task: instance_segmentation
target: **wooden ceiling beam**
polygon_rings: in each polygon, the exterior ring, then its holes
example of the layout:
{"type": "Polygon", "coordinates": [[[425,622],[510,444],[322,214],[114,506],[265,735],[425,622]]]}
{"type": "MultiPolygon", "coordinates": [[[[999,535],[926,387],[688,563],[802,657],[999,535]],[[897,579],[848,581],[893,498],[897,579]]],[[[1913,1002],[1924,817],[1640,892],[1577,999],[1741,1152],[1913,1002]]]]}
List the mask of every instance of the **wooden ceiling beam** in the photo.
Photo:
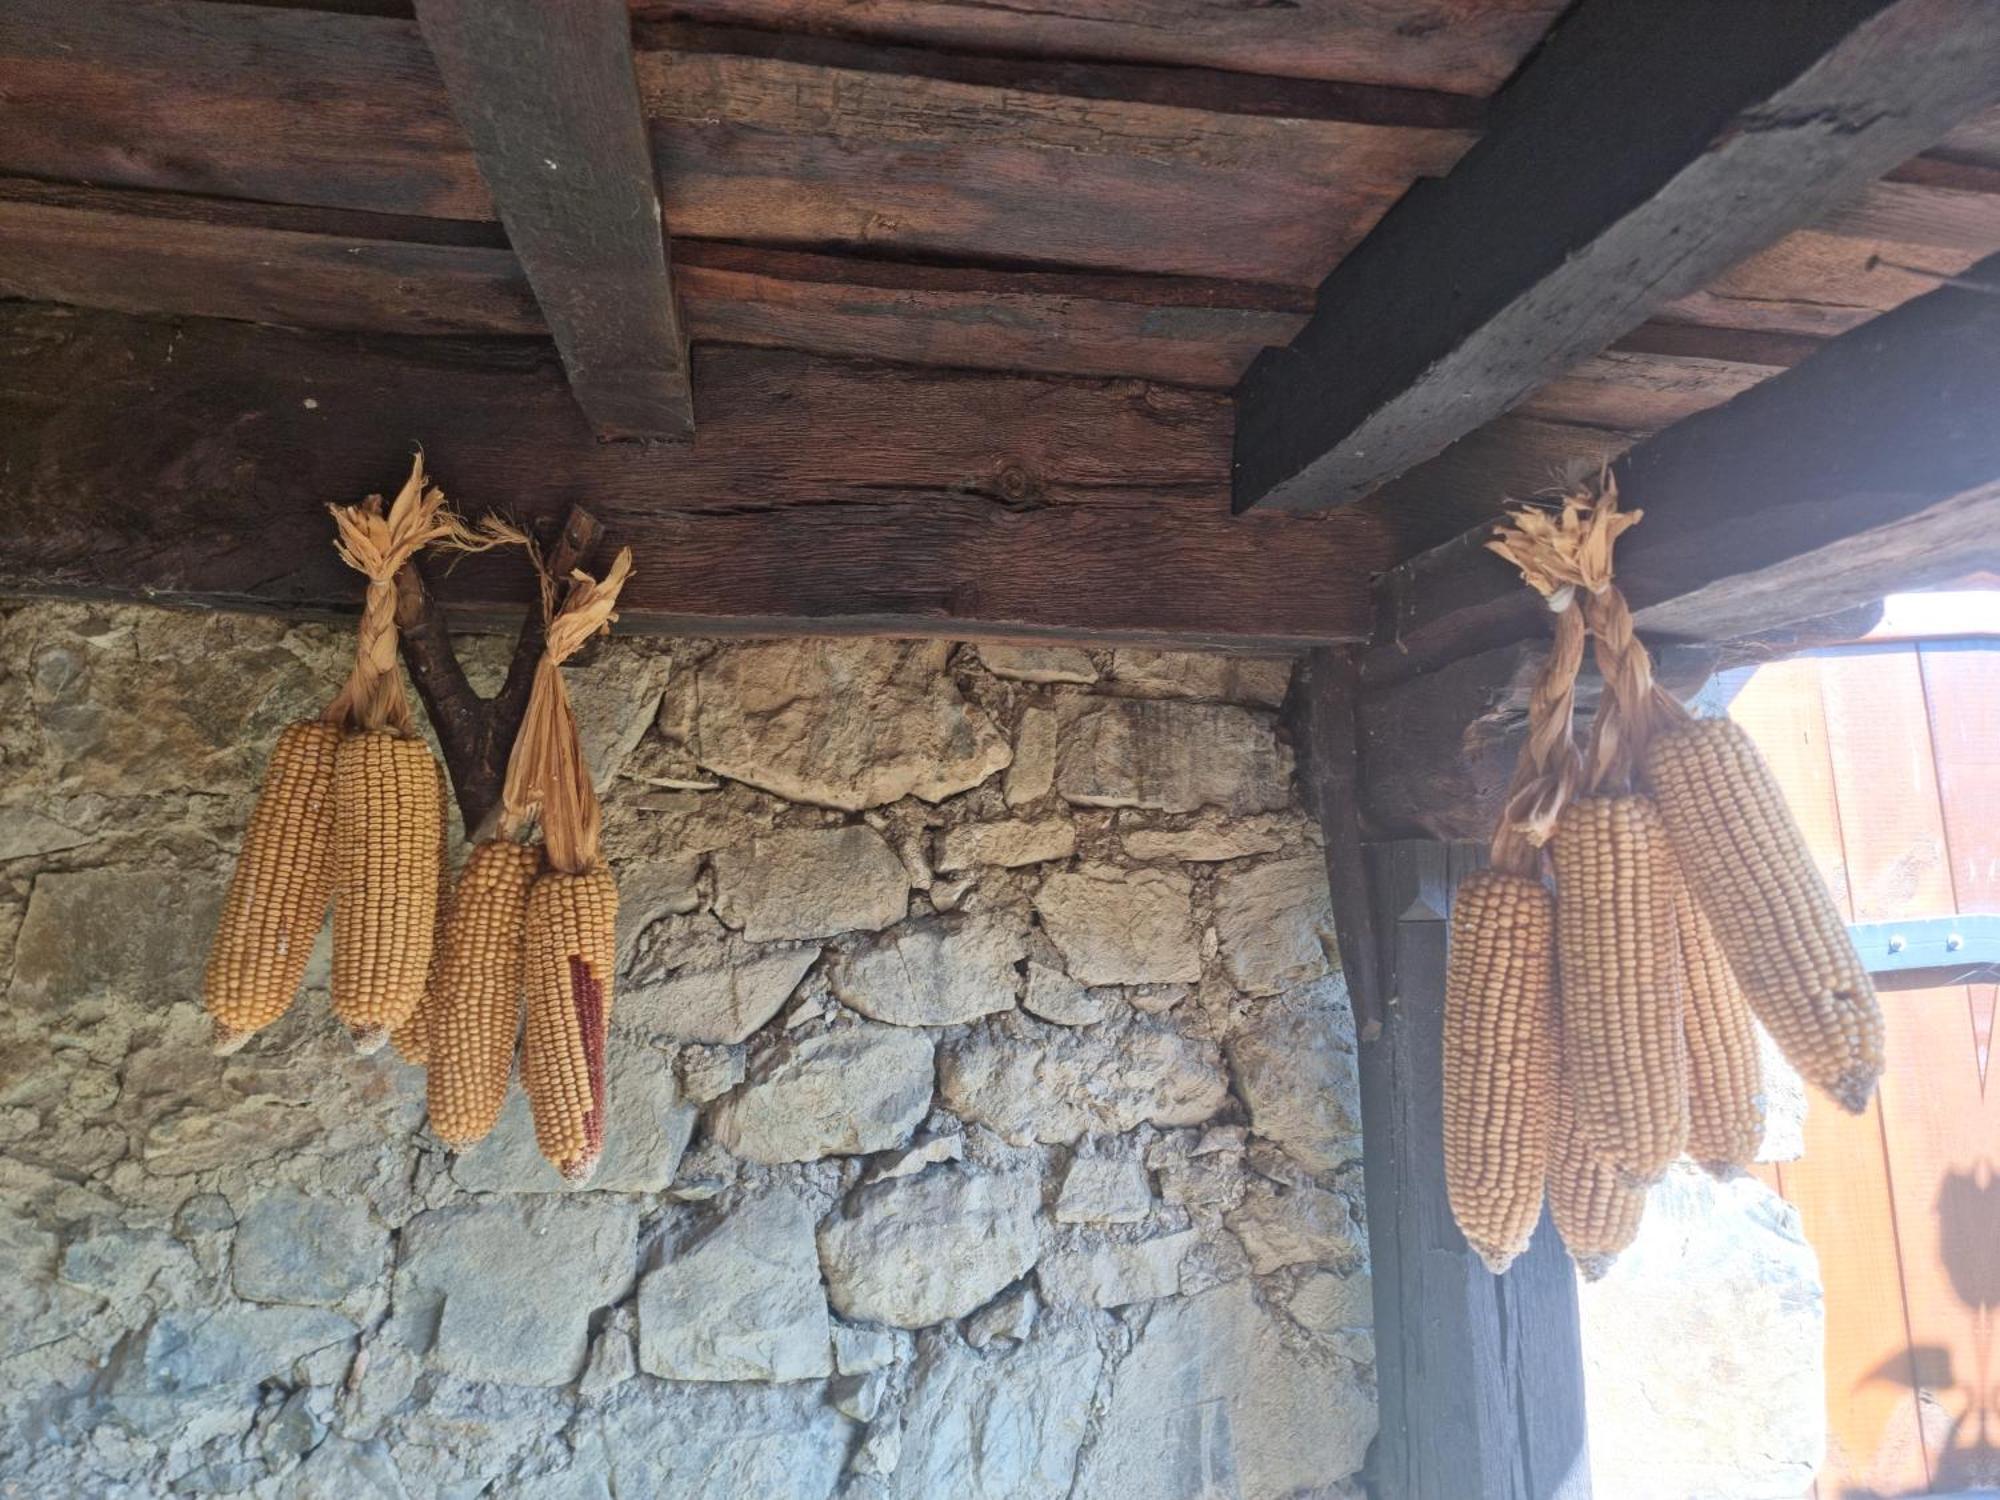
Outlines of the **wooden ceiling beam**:
{"type": "MultiPolygon", "coordinates": [[[[496,225],[0,179],[0,295],[149,315],[213,317],[367,333],[546,336],[548,329],[519,261],[496,225]]],[[[1206,388],[1229,388],[1258,349],[1295,331],[1305,316],[1301,295],[1290,289],[1184,278],[941,267],[683,240],[675,243],[675,281],[689,340],[793,348],[824,354],[946,367],[1138,378],[1206,388]]]]}
{"type": "MultiPolygon", "coordinates": [[[[695,354],[698,432],[691,446],[597,443],[576,418],[554,350],[541,340],[374,339],[196,319],[172,322],[19,303],[0,305],[0,593],[126,598],[272,613],[339,613],[359,601],[355,577],[334,558],[323,505],[392,486],[414,443],[462,510],[549,521],[581,502],[604,523],[609,543],[634,547],[638,570],[621,603],[624,628],[699,634],[870,633],[1274,649],[1362,638],[1371,623],[1370,581],[1391,560],[1381,532],[1366,517],[1230,519],[1225,507],[1229,405],[1222,395],[1127,381],[1079,381],[835,362],[784,351],[711,347],[695,354]]],[[[441,580],[442,597],[469,618],[519,611],[529,580],[516,560],[471,557],[441,580]]]]}
{"type": "Polygon", "coordinates": [[[480,173],[560,352],[572,391],[598,436],[607,439],[685,439],[692,434],[693,412],[687,349],[669,269],[667,236],[633,61],[630,16],[620,0],[416,0],[417,22],[443,77],[455,115],[472,143],[480,173]]]}
{"type": "Polygon", "coordinates": [[[2000,97],[2000,9],[1986,0],[1713,0],[1581,0],[1495,103],[1485,135],[1445,180],[1413,190],[1319,287],[1317,313],[1290,345],[1261,355],[1242,381],[1233,483],[1235,508],[1316,509],[1353,503],[1426,460],[1729,266],[1825,211],[2000,97]]]}
{"type": "MultiPolygon", "coordinates": [[[[1643,632],[1682,640],[1729,640],[1833,613],[1892,591],[1971,572],[2000,550],[2000,428],[1994,400],[2000,377],[2000,254],[1970,267],[1967,286],[1943,286],[1825,345],[1796,367],[1641,443],[1611,465],[1625,504],[1647,517],[1619,546],[1618,575],[1643,632]]],[[[1546,613],[1509,567],[1483,549],[1491,527],[1483,524],[1391,571],[1380,583],[1377,641],[1361,658],[1363,681],[1385,684],[1538,634],[1546,613]]]]}

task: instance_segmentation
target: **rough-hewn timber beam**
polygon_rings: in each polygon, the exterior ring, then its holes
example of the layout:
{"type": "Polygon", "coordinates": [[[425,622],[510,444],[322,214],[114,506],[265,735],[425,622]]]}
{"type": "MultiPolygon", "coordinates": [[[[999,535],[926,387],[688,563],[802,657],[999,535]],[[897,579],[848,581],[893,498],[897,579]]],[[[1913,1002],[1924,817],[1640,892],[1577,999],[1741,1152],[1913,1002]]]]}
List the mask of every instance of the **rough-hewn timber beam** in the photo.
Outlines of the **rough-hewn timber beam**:
{"type": "MultiPolygon", "coordinates": [[[[1619,577],[1643,630],[1661,637],[1728,641],[1839,611],[1890,592],[1976,571],[2000,548],[2000,295],[1971,286],[1944,286],[1828,343],[1794,368],[1635,447],[1612,467],[1626,505],[1644,510],[1647,519],[1619,544],[1619,577]]],[[[1391,571],[1380,584],[1377,637],[1360,662],[1365,684],[1381,685],[1537,634],[1545,612],[1510,569],[1483,549],[1491,528],[1482,526],[1391,571]]],[[[1971,267],[1967,282],[2000,287],[2000,255],[1971,267]]]]}
{"type": "Polygon", "coordinates": [[[1487,133],[1445,180],[1414,189],[1320,287],[1316,316],[1289,346],[1263,354],[1243,379],[1233,484],[1236,508],[1320,508],[1354,502],[1441,450],[1680,296],[1861,188],[2000,95],[2000,7],[1983,0],[1675,0],[1582,0],[1499,99],[1487,133]]]}
{"type": "Polygon", "coordinates": [[[478,167],[557,343],[574,393],[599,437],[685,439],[692,430],[693,412],[686,347],[669,273],[666,232],[633,62],[630,17],[623,0],[417,0],[417,21],[444,78],[456,116],[472,143],[478,167]]]}
{"type": "MultiPolygon", "coordinates": [[[[554,353],[544,341],[369,340],[207,320],[161,321],[16,303],[0,307],[0,591],[138,597],[270,612],[346,610],[358,601],[355,577],[333,557],[323,506],[395,483],[415,442],[452,499],[470,515],[494,509],[534,522],[583,503],[638,560],[620,609],[625,628],[714,633],[873,632],[946,636],[1064,637],[1266,648],[1358,640],[1370,626],[1370,578],[1390,561],[1378,528],[1365,517],[1230,519],[1224,504],[1229,402],[1211,393],[1133,383],[918,371],[737,347],[702,350],[696,360],[701,431],[692,446],[599,444],[577,420],[554,353]]],[[[471,558],[439,581],[453,608],[518,611],[528,578],[517,561],[471,558]]]]}

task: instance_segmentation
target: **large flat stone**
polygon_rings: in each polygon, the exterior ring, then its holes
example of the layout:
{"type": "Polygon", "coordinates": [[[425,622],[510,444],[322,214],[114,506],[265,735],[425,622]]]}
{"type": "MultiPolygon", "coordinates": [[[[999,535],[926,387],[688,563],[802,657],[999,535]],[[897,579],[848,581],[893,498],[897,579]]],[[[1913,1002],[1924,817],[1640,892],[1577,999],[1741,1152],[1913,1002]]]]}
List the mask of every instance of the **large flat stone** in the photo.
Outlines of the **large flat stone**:
{"type": "Polygon", "coordinates": [[[1037,1280],[1051,1305],[1113,1308],[1174,1295],[1181,1290],[1181,1266],[1201,1238],[1195,1230],[1134,1242],[1116,1242],[1050,1253],[1037,1266],[1037,1280]]]}
{"type": "Polygon", "coordinates": [[[1068,1324],[1043,1337],[993,1353],[981,1354],[957,1342],[928,1343],[917,1367],[903,1417],[904,1442],[888,1493],[895,1500],[1049,1500],[1069,1494],[1080,1449],[1090,1429],[1092,1401],[1102,1370],[1102,1357],[1086,1326],[1068,1324]]]}
{"type": "Polygon", "coordinates": [[[650,977],[621,991],[615,1026],[661,1040],[684,1043],[741,1043],[773,1018],[788,1000],[822,951],[818,945],[758,949],[733,939],[675,969],[659,972],[648,966],[650,977]]]}
{"type": "Polygon", "coordinates": [[[1178,872],[1155,869],[1124,870],[1094,867],[1050,875],[1033,898],[1048,935],[1062,954],[1068,974],[1088,985],[1191,981],[1201,977],[1201,960],[1192,915],[1190,879],[1178,872]]]}
{"type": "Polygon", "coordinates": [[[13,1007],[57,1012],[80,1004],[124,999],[158,1009],[177,999],[198,999],[207,946],[219,914],[224,886],[221,877],[148,868],[102,867],[69,872],[46,872],[36,876],[15,944],[9,1002],[13,1007]]]}
{"type": "Polygon", "coordinates": [[[820,1227],[819,1250],[832,1304],[843,1316],[913,1328],[965,1316],[1033,1267],[1041,1248],[1037,1220],[1041,1200],[1036,1179],[1022,1172],[984,1173],[961,1167],[940,1167],[918,1176],[892,1179],[855,1191],[840,1216],[820,1227]]]}
{"type": "Polygon", "coordinates": [[[500,1200],[422,1212],[405,1225],[394,1287],[395,1317],[412,1347],[427,1349],[436,1367],[469,1380],[543,1386],[566,1384],[580,1373],[586,1356],[590,1314],[622,1297],[636,1274],[638,1205],[633,1202],[536,1198],[523,1201],[500,1200]]]}
{"type": "Polygon", "coordinates": [[[1316,854],[1223,872],[1216,884],[1215,919],[1225,969],[1238,988],[1251,995],[1267,995],[1326,973],[1334,930],[1323,858],[1316,854]]]}
{"type": "Polygon", "coordinates": [[[1015,736],[1012,761],[1006,773],[1003,785],[1004,800],[1011,807],[1035,801],[1048,794],[1054,783],[1058,737],[1058,723],[1054,712],[1046,708],[1030,706],[1022,710],[1015,736]]]}
{"type": "Polygon", "coordinates": [[[603,1408],[577,1412],[571,1434],[578,1469],[609,1479],[609,1495],[680,1500],[831,1500],[854,1435],[854,1426],[831,1407],[814,1385],[631,1381],[603,1408]]]}
{"type": "Polygon", "coordinates": [[[1292,661],[1284,657],[1261,658],[1198,652],[1121,648],[1113,653],[1110,680],[1118,690],[1139,695],[1207,699],[1275,708],[1283,702],[1289,683],[1292,661]]]}
{"type": "Polygon", "coordinates": [[[743,1086],[710,1107],[708,1134],[727,1151],[749,1160],[772,1164],[887,1150],[906,1141],[929,1110],[933,1086],[932,1042],[925,1033],[860,1022],[801,1039],[787,1038],[754,1059],[743,1086]]]}
{"type": "Polygon", "coordinates": [[[1076,850],[1075,827],[1064,818],[1050,817],[1037,820],[1015,819],[989,823],[966,823],[946,829],[939,841],[938,869],[957,870],[986,866],[1012,868],[1070,858],[1076,850]]]}
{"type": "Polygon", "coordinates": [[[326,1305],[337,1303],[380,1280],[389,1245],[388,1231],[373,1218],[366,1203],[276,1191],[259,1194],[241,1215],[233,1246],[232,1275],[236,1295],[253,1301],[326,1305]]]}
{"type": "Polygon", "coordinates": [[[1282,1188],[1263,1180],[1252,1181],[1240,1205],[1228,1213],[1225,1221],[1243,1245],[1253,1271],[1262,1275],[1293,1265],[1312,1263],[1351,1266],[1364,1254],[1364,1236],[1342,1196],[1313,1186],[1282,1188]]]}
{"type": "Polygon", "coordinates": [[[1093,1132],[1122,1133],[1148,1123],[1162,1126],[1199,1124],[1213,1116],[1227,1102],[1228,1090],[1218,1049],[1210,1042],[1189,1038],[1162,1022],[1139,1017],[1074,1031],[1015,1018],[1002,1026],[988,1025],[944,1045],[939,1056],[939,1089],[944,1104],[967,1121],[986,1125],[1014,1144],[1071,1143],[1093,1132]]]}
{"type": "Polygon", "coordinates": [[[819,938],[845,932],[878,930],[902,919],[907,909],[909,882],[905,867],[879,833],[858,824],[834,828],[791,830],[752,840],[749,844],[716,851],[712,859],[716,880],[715,912],[722,921],[753,942],[819,938]]]}
{"type": "Polygon", "coordinates": [[[1056,646],[1014,646],[983,642],[977,649],[981,663],[996,676],[1038,684],[1057,683],[1086,684],[1097,680],[1098,673],[1088,653],[1080,648],[1056,646]]]}
{"type": "Polygon", "coordinates": [[[1101,807],[1131,807],[1170,813],[1191,812],[1208,805],[1236,815],[1283,809],[1290,801],[1291,756],[1278,741],[1272,717],[1230,705],[1130,699],[1095,702],[1064,723],[1055,781],[1057,792],[1070,803],[1101,807]]]}
{"type": "Polygon", "coordinates": [[[1249,1282],[1237,1281],[1188,1299],[1157,1303],[1131,1351],[1117,1366],[1097,1439],[1084,1453],[1073,1500],[1133,1500],[1137,1497],[1227,1497],[1231,1500],[1286,1500],[1335,1492],[1359,1468],[1376,1425],[1372,1390],[1346,1359],[1289,1341],[1280,1322],[1256,1304],[1249,1282]]]}
{"type": "Polygon", "coordinates": [[[855,811],[914,796],[933,802],[973,787],[1007,765],[1011,752],[988,715],[967,704],[945,670],[952,647],[948,642],[861,638],[757,643],[724,647],[699,668],[694,731],[699,762],[710,770],[796,801],[855,811]]]}
{"type": "Polygon", "coordinates": [[[1360,1096],[1351,1017],[1342,980],[1332,976],[1287,996],[1282,1008],[1268,1010],[1226,1044],[1230,1071],[1250,1113],[1252,1128],[1316,1174],[1331,1171],[1360,1156],[1360,1096]]]}
{"type": "Polygon", "coordinates": [[[908,923],[861,942],[835,959],[828,973],[835,994],[844,1004],[874,1019],[905,1026],[939,1026],[957,1024],[1014,1007],[1020,980],[1017,967],[1027,952],[1026,912],[1002,910],[972,916],[948,915],[908,923]]]}
{"type": "Polygon", "coordinates": [[[227,1304],[219,1308],[176,1310],[162,1314],[146,1336],[144,1366],[148,1385],[164,1393],[189,1393],[222,1386],[248,1386],[269,1378],[290,1378],[294,1365],[319,1350],[348,1342],[359,1332],[353,1320],[320,1308],[227,1304]]]}
{"type": "Polygon", "coordinates": [[[815,1248],[812,1215],[794,1194],[777,1188],[714,1215],[683,1211],[670,1224],[659,1264],[642,1279],[639,1290],[639,1365],[648,1373],[670,1379],[726,1381],[751,1380],[784,1381],[822,1377],[832,1373],[830,1327],[815,1248]]]}

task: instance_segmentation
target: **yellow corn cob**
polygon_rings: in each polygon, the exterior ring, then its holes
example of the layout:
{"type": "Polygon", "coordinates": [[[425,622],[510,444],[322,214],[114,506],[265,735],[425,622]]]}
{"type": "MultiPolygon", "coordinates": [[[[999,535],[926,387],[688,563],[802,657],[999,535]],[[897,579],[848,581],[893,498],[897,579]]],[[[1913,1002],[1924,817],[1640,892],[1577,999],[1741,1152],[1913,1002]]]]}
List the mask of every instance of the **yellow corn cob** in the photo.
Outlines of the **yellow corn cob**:
{"type": "Polygon", "coordinates": [[[1647,1192],[1590,1150],[1577,1129],[1573,1102],[1565,1082],[1558,1086],[1548,1180],[1549,1206],[1554,1225],[1582,1276],[1590,1282],[1599,1279],[1636,1237],[1643,1214],[1647,1192]]]}
{"type": "Polygon", "coordinates": [[[1884,1064],[1884,1025],[1873,987],[1786,803],[1755,745],[1739,726],[1727,719],[1707,719],[1676,726],[1652,740],[1644,770],[1678,857],[1749,1003],[1795,1068],[1851,1112],[1865,1109],[1884,1064]]]}
{"type": "Polygon", "coordinates": [[[211,948],[204,981],[204,1003],[213,1023],[216,1052],[235,1052],[257,1031],[283,1016],[298,991],[334,885],[334,763],[342,735],[337,727],[316,720],[288,724],[275,746],[250,820],[211,948]]]}
{"type": "Polygon", "coordinates": [[[1684,879],[1674,883],[1675,912],[1685,984],[1684,1024],[1688,1054],[1690,1122],[1686,1152],[1707,1171],[1719,1177],[1733,1176],[1754,1160],[1764,1134],[1765,1104],[1758,1041],[1749,1008],[1708,922],[1684,879]]]}
{"type": "Polygon", "coordinates": [[[540,849],[503,839],[478,843],[468,857],[449,918],[431,1022],[431,1054],[427,1086],[431,1130],[453,1150],[467,1150],[490,1133],[504,1103],[513,1063],[520,1013],[526,916],[530,890],[540,865],[540,849]]]}
{"type": "Polygon", "coordinates": [[[1446,981],[1443,1044],[1443,1140],[1447,1189],[1455,1219],[1468,1242],[1491,1271],[1499,1275],[1526,1248],[1541,1213],[1553,1116],[1556,1066],[1553,1015],[1554,901],[1540,881],[1491,869],[1474,875],[1460,886],[1454,903],[1446,981]]]}
{"type": "Polygon", "coordinates": [[[438,896],[438,832],[443,813],[435,765],[424,742],[386,732],[349,735],[341,743],[336,763],[333,1009],[365,1051],[375,1050],[414,1010],[421,999],[430,962],[438,896]]]}
{"type": "Polygon", "coordinates": [[[529,896],[525,947],[527,1016],[521,1066],[541,1152],[569,1181],[585,1181],[595,1169],[604,1141],[606,1033],[611,1015],[615,972],[617,891],[611,871],[602,868],[583,874],[545,873],[536,881],[529,896]]]}
{"type": "Polygon", "coordinates": [[[1562,987],[1563,1070],[1571,1088],[1578,1133],[1599,1156],[1641,1183],[1657,1180],[1685,1147],[1688,1125],[1687,1062],[1678,946],[1673,921],[1672,888],[1677,876],[1656,809],[1646,796],[1578,797],[1563,810],[1552,845],[1557,882],[1557,935],[1562,987]]]}
{"type": "Polygon", "coordinates": [[[435,1012],[454,890],[449,847],[449,788],[441,764],[437,768],[440,807],[446,811],[439,821],[438,856],[438,894],[431,951],[423,997],[404,1024],[392,1031],[389,1040],[401,1059],[415,1066],[428,1064],[432,1043],[432,1017],[435,1012]]]}

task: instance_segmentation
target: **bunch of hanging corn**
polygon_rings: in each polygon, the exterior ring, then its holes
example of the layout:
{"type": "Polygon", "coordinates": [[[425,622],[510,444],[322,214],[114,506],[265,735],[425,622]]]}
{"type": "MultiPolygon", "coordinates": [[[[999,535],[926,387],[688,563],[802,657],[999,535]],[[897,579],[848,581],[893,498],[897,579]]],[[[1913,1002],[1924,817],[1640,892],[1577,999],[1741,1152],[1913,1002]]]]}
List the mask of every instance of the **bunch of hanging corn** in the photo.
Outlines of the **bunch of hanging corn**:
{"type": "MultiPolygon", "coordinates": [[[[1464,884],[1454,911],[1445,1023],[1445,1148],[1448,1191],[1466,1240],[1497,1270],[1523,1246],[1534,1221],[1518,1182],[1543,1180],[1557,1229],[1585,1275],[1598,1276],[1636,1235],[1648,1186],[1684,1151],[1718,1176],[1736,1173],[1753,1160],[1764,1130],[1764,1091],[1754,1011],[1802,1073],[1852,1110],[1864,1107],[1882,1066],[1882,1025],[1870,984],[1769,772],[1742,730],[1725,720],[1697,722],[1658,688],[1611,569],[1613,542],[1639,515],[1620,512],[1608,480],[1598,495],[1570,497],[1557,515],[1516,515],[1495,544],[1558,609],[1576,597],[1606,684],[1586,754],[1567,778],[1546,755],[1557,731],[1530,707],[1530,742],[1495,843],[1495,869],[1464,884]],[[1502,850],[1514,836],[1549,844],[1555,891],[1545,889],[1536,866],[1502,850]],[[1513,1098],[1516,1089],[1547,1100],[1548,1125],[1539,1146],[1518,1144],[1543,1125],[1513,1098]],[[1511,1177],[1490,1167],[1505,1142],[1511,1177]],[[1552,924],[1554,961],[1541,956],[1552,924]]],[[[1561,625],[1549,672],[1568,649],[1561,625]]]]}
{"type": "Polygon", "coordinates": [[[591,635],[607,629],[632,560],[623,550],[601,582],[576,572],[563,605],[547,620],[546,641],[520,731],[510,754],[499,816],[502,830],[520,830],[538,818],[544,839],[540,849],[497,838],[475,847],[457,891],[443,946],[430,1029],[429,1105],[433,1130],[453,1149],[466,1150],[490,1132],[502,1104],[510,1075],[523,988],[528,1002],[520,1069],[542,1154],[570,1181],[587,1179],[604,1149],[607,1038],[615,974],[617,884],[601,857],[601,815],[560,667],[591,635]]]}
{"type": "Polygon", "coordinates": [[[409,1018],[419,998],[432,937],[443,830],[439,772],[414,731],[398,665],[393,576],[422,546],[461,532],[438,490],[426,485],[421,458],[387,511],[378,495],[355,507],[333,507],[339,556],[369,578],[354,668],[319,720],[292,724],[280,737],[254,811],[213,944],[203,986],[217,1051],[233,1051],[284,1013],[295,996],[329,899],[335,908],[334,1007],[368,1051],[409,1018]]]}

